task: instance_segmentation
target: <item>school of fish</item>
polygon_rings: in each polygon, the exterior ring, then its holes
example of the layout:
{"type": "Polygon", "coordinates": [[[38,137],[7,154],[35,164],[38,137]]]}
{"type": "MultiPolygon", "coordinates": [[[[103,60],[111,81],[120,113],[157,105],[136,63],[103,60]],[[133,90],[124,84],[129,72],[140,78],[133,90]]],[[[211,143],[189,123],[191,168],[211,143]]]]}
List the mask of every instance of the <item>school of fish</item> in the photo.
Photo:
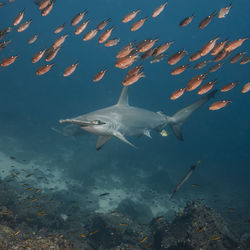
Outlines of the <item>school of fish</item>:
{"type": "MultiPolygon", "coordinates": [[[[209,74],[219,70],[226,63],[226,59],[230,56],[229,63],[234,64],[238,62],[241,66],[250,62],[250,58],[245,51],[238,52],[231,56],[233,52],[249,39],[246,37],[239,37],[234,40],[222,40],[218,35],[207,41],[200,49],[191,53],[186,51],[184,48],[180,49],[176,48],[174,53],[170,55],[166,61],[171,67],[179,63],[185,56],[189,55],[189,64],[176,66],[172,69],[170,74],[174,76],[182,74],[188,70],[199,70],[214,62],[206,73],[200,74],[196,74],[188,81],[186,85],[174,91],[170,96],[170,100],[175,100],[180,98],[185,93],[198,89],[197,94],[202,95],[206,93],[212,89],[214,85],[219,83],[215,80],[203,83],[209,74]],[[210,54],[214,58],[204,60],[202,59],[210,54]],[[201,58],[202,60],[192,66],[191,64],[201,58]]],[[[87,30],[82,39],[83,43],[93,39],[97,36],[98,43],[108,48],[118,46],[121,42],[120,38],[116,37],[112,38],[114,32],[119,32],[119,24],[108,27],[112,22],[111,18],[107,18],[102,21],[95,27],[89,28],[91,24],[91,18],[86,18],[88,15],[88,9],[83,9],[70,20],[54,28],[53,32],[55,35],[63,32],[66,25],[72,26],[74,35],[65,34],[56,38],[48,48],[43,48],[32,56],[31,63],[39,63],[45,56],[45,62],[37,68],[35,75],[40,76],[48,73],[52,68],[56,68],[56,62],[46,63],[54,60],[59,52],[63,49],[63,45],[65,41],[81,34],[87,30]]],[[[130,67],[139,60],[143,62],[150,58],[150,63],[156,63],[164,60],[167,55],[166,51],[175,44],[175,41],[168,41],[160,42],[159,36],[154,38],[148,38],[138,42],[132,41],[124,46],[117,52],[116,57],[115,67],[121,69],[126,69],[130,67]]],[[[132,33],[146,26],[147,22],[151,20],[152,22],[161,14],[167,15],[167,10],[172,3],[164,2],[154,8],[149,16],[144,14],[142,9],[131,10],[129,13],[124,13],[121,17],[121,25],[131,23],[130,30],[132,33]]],[[[28,29],[33,20],[26,16],[26,9],[22,9],[13,17],[12,26],[0,29],[0,40],[3,40],[7,35],[15,30],[20,33],[28,29]]],[[[229,14],[232,7],[232,2],[219,10],[211,12],[198,23],[198,29],[205,29],[213,20],[225,18],[229,14]]],[[[135,83],[145,76],[142,63],[129,69],[122,83],[125,87],[135,83]]],[[[56,0],[35,0],[34,2],[37,6],[43,17],[49,15],[56,6],[56,0]]],[[[2,68],[7,67],[14,63],[18,63],[18,59],[21,55],[11,53],[9,56],[2,59],[0,64],[2,68]]],[[[64,70],[61,74],[64,77],[68,77],[74,73],[81,63],[77,59],[73,64],[66,66],[64,70]]],[[[179,23],[179,28],[183,28],[193,23],[196,18],[195,13],[183,18],[179,23]]],[[[104,67],[93,76],[92,82],[100,82],[111,69],[104,67]]],[[[224,99],[214,102],[209,108],[209,110],[217,110],[222,108],[233,101],[224,99]]],[[[221,94],[230,91],[237,86],[241,84],[238,81],[226,84],[221,89],[221,94]]],[[[41,38],[37,32],[36,34],[26,40],[28,44],[32,44],[41,38]]],[[[7,50],[11,40],[0,41],[0,50],[7,50]]],[[[250,84],[249,82],[241,87],[241,93],[246,93],[250,91],[250,84]]],[[[5,3],[0,3],[0,7],[4,9],[5,3]]],[[[9,0],[9,4],[15,1],[9,0]]]]}

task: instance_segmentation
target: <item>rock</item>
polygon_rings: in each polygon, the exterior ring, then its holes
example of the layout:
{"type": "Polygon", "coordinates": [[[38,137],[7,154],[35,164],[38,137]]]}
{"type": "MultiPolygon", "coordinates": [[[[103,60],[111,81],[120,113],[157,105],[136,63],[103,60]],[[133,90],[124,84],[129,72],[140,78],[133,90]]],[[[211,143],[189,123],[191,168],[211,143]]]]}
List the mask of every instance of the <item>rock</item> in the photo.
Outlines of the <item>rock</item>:
{"type": "Polygon", "coordinates": [[[134,220],[139,223],[144,223],[144,224],[148,223],[152,220],[153,216],[151,209],[144,204],[137,202],[132,201],[131,199],[125,199],[121,201],[116,210],[121,213],[128,216],[134,220]]]}
{"type": "Polygon", "coordinates": [[[166,231],[162,238],[161,249],[191,249],[196,250],[204,249],[208,250],[221,249],[219,250],[228,249],[232,250],[235,249],[240,249],[241,245],[238,237],[229,227],[221,217],[212,209],[205,206],[198,202],[192,202],[185,207],[183,215],[178,217],[173,221],[169,227],[168,231],[166,231]]]}

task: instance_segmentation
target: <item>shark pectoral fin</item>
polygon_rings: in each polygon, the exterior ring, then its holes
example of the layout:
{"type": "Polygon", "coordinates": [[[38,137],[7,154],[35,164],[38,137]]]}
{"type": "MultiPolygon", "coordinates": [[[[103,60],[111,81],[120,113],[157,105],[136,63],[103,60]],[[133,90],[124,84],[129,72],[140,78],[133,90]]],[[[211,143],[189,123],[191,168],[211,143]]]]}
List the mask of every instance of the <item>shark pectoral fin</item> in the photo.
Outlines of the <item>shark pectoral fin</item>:
{"type": "Polygon", "coordinates": [[[61,130],[57,129],[58,128],[51,127],[51,129],[59,134],[63,134],[61,130]]]}
{"type": "Polygon", "coordinates": [[[137,147],[131,143],[119,132],[115,132],[112,134],[124,142],[135,148],[137,147]]]}
{"type": "Polygon", "coordinates": [[[152,139],[151,134],[150,136],[150,131],[146,129],[144,131],[144,135],[152,139]]]}
{"type": "Polygon", "coordinates": [[[182,124],[172,124],[174,125],[170,125],[172,129],[172,130],[177,138],[182,141],[184,141],[184,140],[181,128],[182,126],[182,124]]]}
{"type": "Polygon", "coordinates": [[[96,150],[100,150],[105,143],[110,139],[113,137],[111,136],[99,136],[96,144],[96,150]]]}

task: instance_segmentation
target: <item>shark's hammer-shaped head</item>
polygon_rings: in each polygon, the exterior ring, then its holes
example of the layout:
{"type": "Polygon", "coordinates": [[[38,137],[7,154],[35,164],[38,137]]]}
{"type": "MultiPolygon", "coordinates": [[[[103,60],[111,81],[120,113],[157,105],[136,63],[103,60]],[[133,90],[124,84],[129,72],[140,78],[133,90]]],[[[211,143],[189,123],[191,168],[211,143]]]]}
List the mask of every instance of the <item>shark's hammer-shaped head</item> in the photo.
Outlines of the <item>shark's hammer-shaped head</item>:
{"type": "Polygon", "coordinates": [[[79,125],[81,129],[94,134],[101,135],[112,136],[114,132],[116,126],[115,125],[114,119],[111,117],[99,114],[97,113],[99,112],[92,112],[88,114],[87,114],[71,119],[60,120],[60,123],[69,123],[79,125]]]}

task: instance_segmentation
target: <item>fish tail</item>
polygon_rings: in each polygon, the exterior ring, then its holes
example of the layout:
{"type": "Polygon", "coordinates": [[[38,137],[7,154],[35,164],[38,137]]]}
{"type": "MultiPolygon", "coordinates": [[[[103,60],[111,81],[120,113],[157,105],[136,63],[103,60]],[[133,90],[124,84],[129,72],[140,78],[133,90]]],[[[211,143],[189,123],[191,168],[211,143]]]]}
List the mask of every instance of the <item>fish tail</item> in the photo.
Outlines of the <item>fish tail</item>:
{"type": "Polygon", "coordinates": [[[176,113],[171,117],[167,117],[168,123],[172,129],[174,133],[179,140],[184,141],[182,133],[181,128],[183,124],[192,114],[193,113],[212,98],[214,97],[217,91],[218,90],[214,90],[214,91],[210,93],[202,98],[198,100],[192,104],[182,109],[176,113]]]}

